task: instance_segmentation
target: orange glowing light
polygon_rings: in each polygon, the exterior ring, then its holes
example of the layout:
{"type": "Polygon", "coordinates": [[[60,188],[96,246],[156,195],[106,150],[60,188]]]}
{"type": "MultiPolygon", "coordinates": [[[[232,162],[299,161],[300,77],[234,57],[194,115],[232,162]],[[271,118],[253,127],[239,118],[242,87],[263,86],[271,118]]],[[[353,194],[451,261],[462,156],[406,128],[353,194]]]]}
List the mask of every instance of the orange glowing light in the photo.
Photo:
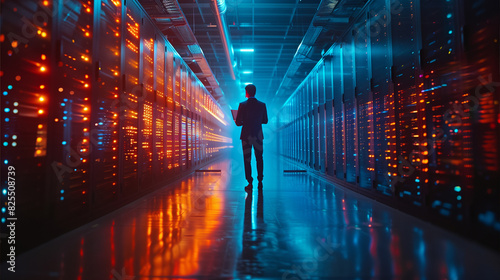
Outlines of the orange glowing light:
{"type": "Polygon", "coordinates": [[[46,32],[42,32],[41,35],[41,36],[45,38],[47,35],[47,33],[46,32]]]}
{"type": "Polygon", "coordinates": [[[20,81],[21,80],[21,76],[18,75],[15,77],[16,81],[20,81]]]}
{"type": "Polygon", "coordinates": [[[40,150],[36,150],[36,154],[38,155],[42,153],[42,151],[40,150]]]}
{"type": "Polygon", "coordinates": [[[60,120],[57,118],[55,118],[54,121],[57,122],[60,120]]]}
{"type": "Polygon", "coordinates": [[[88,84],[84,84],[84,87],[87,88],[90,86],[88,84]]]}
{"type": "Polygon", "coordinates": [[[38,109],[38,114],[43,114],[44,112],[41,108],[39,111],[38,109]]]}
{"type": "Polygon", "coordinates": [[[39,97],[39,101],[41,102],[45,101],[44,97],[40,96],[42,97],[39,97]]]}
{"type": "Polygon", "coordinates": [[[44,89],[46,87],[44,85],[40,85],[40,89],[44,89]]]}
{"type": "Polygon", "coordinates": [[[42,140],[41,136],[40,138],[39,136],[36,140],[37,143],[41,142],[42,140]]]}
{"type": "Polygon", "coordinates": [[[89,13],[92,11],[90,10],[92,9],[88,8],[85,10],[89,13]]]}
{"type": "Polygon", "coordinates": [[[84,117],[83,120],[86,121],[89,119],[86,117],[84,117]]]}
{"type": "Polygon", "coordinates": [[[46,72],[46,68],[43,66],[41,66],[40,69],[40,71],[44,72],[45,70],[46,72]]]}
{"type": "Polygon", "coordinates": [[[46,7],[47,6],[49,5],[49,1],[43,1],[43,3],[46,7]]]}
{"type": "Polygon", "coordinates": [[[88,111],[88,107],[84,107],[84,111],[88,111]]]}
{"type": "Polygon", "coordinates": [[[41,125],[40,123],[38,126],[38,129],[42,129],[43,127],[42,123],[41,125]]]}
{"type": "Polygon", "coordinates": [[[91,35],[89,34],[91,33],[87,32],[86,31],[85,36],[89,37],[91,35]]]}

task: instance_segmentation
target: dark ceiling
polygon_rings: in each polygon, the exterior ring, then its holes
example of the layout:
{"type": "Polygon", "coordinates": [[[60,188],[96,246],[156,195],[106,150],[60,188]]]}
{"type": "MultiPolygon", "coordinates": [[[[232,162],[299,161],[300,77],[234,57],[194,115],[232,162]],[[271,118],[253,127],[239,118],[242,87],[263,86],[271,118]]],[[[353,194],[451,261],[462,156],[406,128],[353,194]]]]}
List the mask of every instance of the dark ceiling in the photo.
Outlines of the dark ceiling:
{"type": "Polygon", "coordinates": [[[145,0],[139,0],[147,12],[155,21],[157,25],[195,73],[221,104],[235,109],[244,98],[244,86],[251,82],[257,86],[257,98],[269,104],[272,109],[278,110],[285,101],[321,58],[323,54],[343,33],[368,0],[145,0]]]}
{"type": "Polygon", "coordinates": [[[244,87],[246,83],[254,83],[257,88],[257,98],[269,103],[274,96],[287,70],[298,47],[302,40],[321,1],[315,0],[225,0],[226,7],[225,17],[230,33],[231,41],[234,52],[234,59],[236,63],[234,81],[228,73],[229,65],[222,49],[223,47],[213,14],[213,1],[205,0],[179,0],[182,9],[225,95],[228,105],[235,107],[240,102],[244,100],[244,87]],[[242,52],[241,49],[253,49],[253,52],[242,52]]]}

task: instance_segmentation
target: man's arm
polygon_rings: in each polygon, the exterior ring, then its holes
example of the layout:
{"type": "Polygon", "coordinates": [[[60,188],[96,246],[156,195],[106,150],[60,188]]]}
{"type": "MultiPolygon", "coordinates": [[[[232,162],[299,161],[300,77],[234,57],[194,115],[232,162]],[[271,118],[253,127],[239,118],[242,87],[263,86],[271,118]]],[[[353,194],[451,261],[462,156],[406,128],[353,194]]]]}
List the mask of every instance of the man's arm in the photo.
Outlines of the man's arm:
{"type": "Polygon", "coordinates": [[[263,119],[262,124],[267,124],[268,122],[267,109],[265,103],[264,105],[264,115],[263,119]]]}
{"type": "Polygon", "coordinates": [[[240,102],[238,109],[238,111],[236,121],[235,121],[237,126],[242,126],[243,124],[243,118],[244,112],[242,111],[244,111],[241,103],[240,102]]]}

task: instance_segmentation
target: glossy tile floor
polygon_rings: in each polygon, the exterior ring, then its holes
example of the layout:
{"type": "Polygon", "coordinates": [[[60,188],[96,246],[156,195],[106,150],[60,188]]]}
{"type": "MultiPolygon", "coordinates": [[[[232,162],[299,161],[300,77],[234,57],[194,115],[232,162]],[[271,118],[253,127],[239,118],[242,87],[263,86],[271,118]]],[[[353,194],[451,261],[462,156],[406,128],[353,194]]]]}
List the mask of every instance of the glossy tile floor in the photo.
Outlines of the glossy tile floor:
{"type": "MultiPolygon", "coordinates": [[[[158,279],[500,279],[500,255],[448,232],[356,194],[322,181],[307,174],[283,174],[283,170],[296,168],[282,159],[265,154],[265,177],[262,191],[255,185],[252,192],[244,192],[245,183],[240,154],[216,162],[206,168],[221,169],[222,173],[195,173],[150,195],[17,257],[16,273],[8,273],[4,279],[90,279],[143,280],[158,279]]],[[[5,274],[5,263],[2,269],[5,274]]]]}

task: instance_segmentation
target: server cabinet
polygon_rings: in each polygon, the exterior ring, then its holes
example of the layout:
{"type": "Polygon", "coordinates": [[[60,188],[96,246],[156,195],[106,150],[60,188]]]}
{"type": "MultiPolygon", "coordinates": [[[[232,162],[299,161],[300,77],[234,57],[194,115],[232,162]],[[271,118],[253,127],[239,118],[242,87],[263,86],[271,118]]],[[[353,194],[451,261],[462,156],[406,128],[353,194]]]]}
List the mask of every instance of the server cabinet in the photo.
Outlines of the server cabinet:
{"type": "Polygon", "coordinates": [[[166,170],[165,159],[166,150],[165,139],[166,134],[165,130],[166,116],[165,111],[166,107],[165,86],[166,76],[165,57],[166,49],[165,44],[159,34],[155,34],[155,54],[156,58],[155,63],[155,85],[154,89],[155,93],[154,106],[154,117],[153,132],[154,136],[153,157],[153,172],[155,179],[160,179],[164,178],[166,170]]]}
{"type": "Polygon", "coordinates": [[[320,132],[319,126],[320,128],[319,105],[319,98],[318,96],[319,92],[318,88],[317,79],[318,74],[317,71],[312,71],[309,80],[309,86],[312,96],[312,101],[313,107],[312,111],[313,119],[313,138],[314,136],[313,143],[313,165],[314,169],[319,170],[320,168],[320,155],[321,151],[320,140],[320,132]]]}
{"type": "Polygon", "coordinates": [[[92,82],[95,86],[92,91],[91,114],[90,143],[91,167],[90,174],[92,174],[90,182],[92,187],[91,193],[93,205],[104,205],[119,198],[119,192],[119,141],[120,113],[119,98],[121,90],[121,49],[122,25],[116,22],[121,22],[122,6],[112,1],[98,1],[94,12],[98,19],[95,23],[94,29],[93,52],[93,69],[92,82]]]}
{"type": "Polygon", "coordinates": [[[319,156],[320,164],[320,169],[322,173],[326,172],[327,163],[326,159],[328,150],[326,143],[326,119],[325,96],[325,82],[324,76],[325,70],[325,66],[322,61],[318,70],[318,81],[317,79],[318,84],[319,106],[319,134],[320,142],[319,140],[320,152],[320,158],[319,156]]]}
{"type": "Polygon", "coordinates": [[[120,116],[121,120],[120,140],[120,162],[122,185],[121,189],[124,194],[129,194],[137,191],[138,185],[138,99],[142,94],[142,89],[139,83],[139,72],[140,28],[139,24],[141,18],[136,5],[133,1],[128,1],[121,19],[125,24],[126,30],[122,39],[122,77],[124,86],[120,101],[120,116]]]}
{"type": "Polygon", "coordinates": [[[426,141],[425,108],[425,93],[420,92],[419,86],[422,82],[419,62],[420,38],[420,11],[419,2],[411,3],[407,1],[393,7],[391,18],[391,24],[393,59],[393,65],[391,71],[391,79],[393,80],[396,106],[397,156],[398,164],[397,175],[392,179],[398,182],[397,196],[411,203],[421,205],[424,201],[424,193],[427,188],[428,174],[422,171],[428,167],[427,157],[421,149],[421,144],[426,141]]]}
{"type": "Polygon", "coordinates": [[[166,86],[167,89],[166,94],[166,120],[164,124],[164,128],[166,132],[166,158],[165,163],[168,170],[168,174],[173,173],[174,163],[174,112],[175,108],[174,97],[174,90],[175,86],[174,81],[174,58],[173,49],[169,46],[166,53],[166,77],[167,75],[166,86]]]}
{"type": "Polygon", "coordinates": [[[143,30],[141,33],[141,62],[140,67],[142,94],[139,98],[138,106],[139,104],[139,141],[140,143],[138,155],[139,161],[139,186],[145,188],[151,186],[152,182],[153,140],[153,125],[154,121],[153,117],[154,87],[154,56],[154,28],[152,23],[147,19],[141,17],[141,26],[143,30]]]}
{"type": "Polygon", "coordinates": [[[395,137],[396,133],[395,128],[395,111],[394,96],[390,72],[392,64],[390,33],[390,28],[386,23],[390,21],[390,13],[384,12],[390,9],[383,0],[375,0],[370,5],[370,9],[376,13],[369,13],[370,39],[372,74],[371,86],[373,95],[375,159],[376,185],[376,189],[380,192],[387,195],[393,195],[393,189],[390,184],[397,182],[391,179],[397,176],[397,159],[395,137]]]}
{"type": "Polygon", "coordinates": [[[463,197],[454,190],[457,185],[461,190],[462,183],[470,184],[468,177],[461,178],[461,174],[471,174],[472,170],[471,159],[466,157],[471,147],[469,131],[462,129],[460,122],[465,127],[470,126],[470,119],[453,113],[448,113],[450,108],[460,100],[463,93],[461,80],[454,76],[461,76],[461,69],[455,66],[455,61],[459,61],[461,57],[461,39],[459,22],[461,15],[458,9],[460,1],[456,0],[438,2],[421,0],[421,13],[426,15],[427,20],[421,21],[422,37],[421,61],[423,80],[423,86],[421,92],[425,94],[426,102],[425,115],[427,128],[426,132],[431,138],[427,143],[428,158],[423,158],[423,168],[428,171],[430,181],[435,183],[429,190],[428,197],[431,208],[442,215],[459,220],[463,219],[463,197]],[[456,75],[450,75],[450,71],[455,71],[456,75]]]}
{"type": "MultiPolygon", "coordinates": [[[[54,91],[47,82],[50,78],[50,74],[56,69],[57,64],[50,48],[53,35],[52,29],[56,23],[55,19],[47,16],[47,21],[40,22],[25,26],[20,19],[24,16],[28,19],[33,19],[36,14],[47,15],[53,7],[51,3],[44,6],[38,5],[25,1],[20,2],[6,1],[1,3],[1,24],[3,39],[0,43],[1,64],[9,67],[2,67],[1,86],[1,117],[0,122],[2,130],[1,153],[2,195],[0,199],[5,217],[8,212],[8,200],[9,194],[15,191],[16,197],[16,238],[19,245],[31,243],[39,238],[30,233],[30,226],[44,217],[50,209],[45,202],[47,198],[57,203],[64,194],[60,192],[59,184],[47,185],[45,181],[58,182],[65,180],[67,173],[72,171],[71,167],[67,166],[67,162],[58,155],[53,160],[48,153],[48,125],[54,120],[49,114],[52,107],[60,106],[56,101],[49,98],[50,92],[54,91]],[[23,26],[29,33],[22,34],[23,26]],[[35,28],[41,28],[40,34],[37,34],[35,28]],[[8,29],[10,33],[3,33],[8,29]]],[[[5,233],[9,232],[3,218],[1,232],[5,233]]],[[[63,143],[57,142],[57,149],[61,149],[63,143]]],[[[79,204],[86,200],[82,199],[79,204]]]]}
{"type": "Polygon", "coordinates": [[[363,13],[358,23],[354,26],[353,33],[354,46],[355,50],[356,85],[355,90],[357,105],[358,140],[359,178],[359,186],[363,188],[371,189],[373,186],[375,166],[374,157],[373,122],[373,96],[370,88],[371,72],[369,40],[367,25],[367,13],[363,13]]]}
{"type": "Polygon", "coordinates": [[[357,159],[358,155],[357,148],[357,119],[355,93],[355,63],[354,59],[355,55],[353,38],[351,33],[349,33],[344,37],[342,46],[343,86],[344,111],[345,141],[345,177],[347,182],[356,183],[357,179],[357,159]]]}
{"type": "Polygon", "coordinates": [[[55,80],[52,92],[57,94],[50,94],[52,106],[50,112],[52,121],[48,132],[52,139],[58,145],[50,145],[48,151],[55,162],[64,164],[60,167],[67,170],[56,182],[52,182],[53,189],[51,198],[55,219],[59,220],[88,211],[91,203],[90,164],[90,126],[93,75],[92,59],[94,30],[93,21],[93,8],[84,1],[54,2],[54,7],[58,12],[56,17],[53,36],[61,52],[57,53],[55,59],[58,63],[51,70],[52,76],[55,80]]]}
{"type": "Polygon", "coordinates": [[[335,174],[340,180],[345,178],[345,138],[344,107],[343,84],[342,49],[340,45],[336,45],[332,53],[333,75],[334,99],[333,106],[334,118],[335,126],[334,130],[335,132],[334,136],[335,140],[335,174]]]}
{"type": "Polygon", "coordinates": [[[335,168],[335,161],[334,156],[335,152],[334,129],[333,100],[333,79],[332,58],[329,54],[328,56],[324,57],[324,76],[325,98],[325,134],[326,142],[325,140],[326,150],[326,165],[325,170],[327,174],[333,176],[335,168]]]}
{"type": "Polygon", "coordinates": [[[181,97],[181,63],[178,57],[174,57],[174,101],[173,124],[173,140],[174,150],[173,161],[174,171],[180,170],[181,162],[181,109],[181,105],[180,101],[181,97]]]}

